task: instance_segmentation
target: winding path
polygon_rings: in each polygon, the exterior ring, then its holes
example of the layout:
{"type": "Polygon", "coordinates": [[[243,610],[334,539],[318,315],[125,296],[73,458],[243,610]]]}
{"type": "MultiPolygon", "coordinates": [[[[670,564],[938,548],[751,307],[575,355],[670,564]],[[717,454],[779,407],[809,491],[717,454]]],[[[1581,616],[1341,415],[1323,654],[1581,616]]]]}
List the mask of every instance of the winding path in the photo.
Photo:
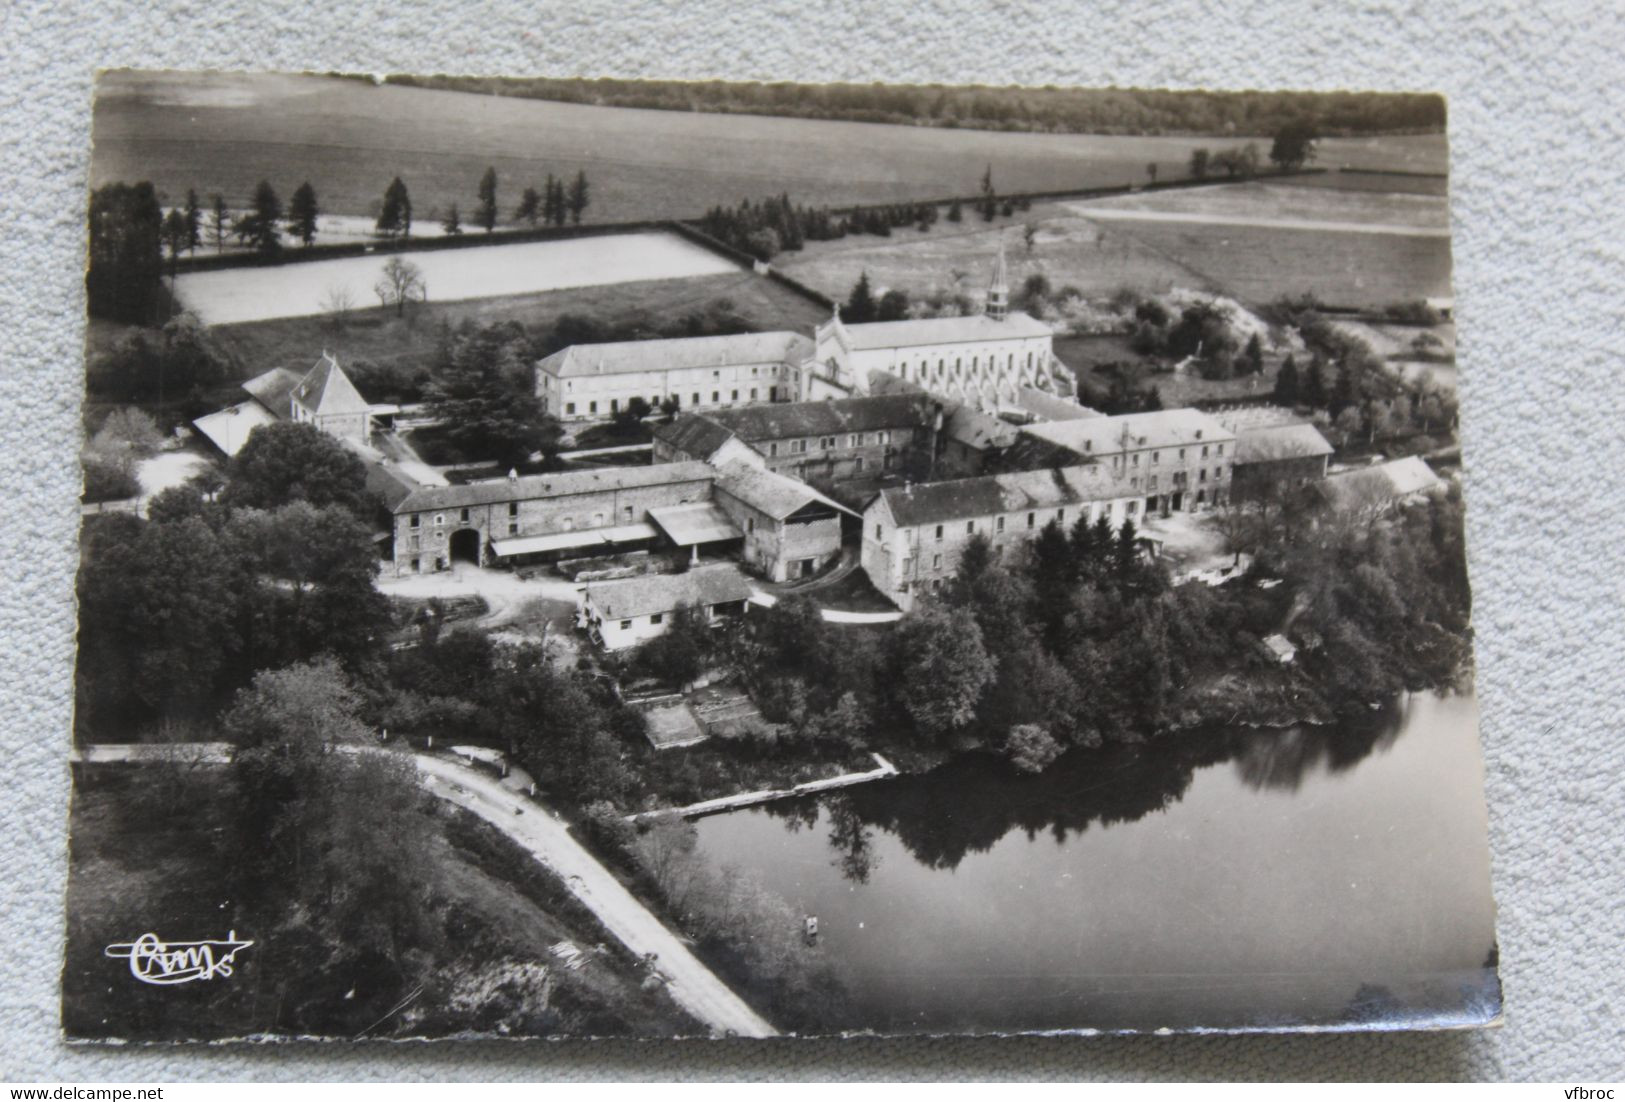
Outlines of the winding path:
{"type": "MultiPolygon", "coordinates": [[[[727,986],[568,832],[568,828],[545,808],[477,770],[427,754],[413,754],[421,782],[430,793],[463,807],[491,823],[562,879],[568,888],[624,946],[640,957],[651,958],[674,1000],[715,1033],[751,1037],[774,1037],[778,1032],[727,986]]],[[[231,747],[224,743],[190,744],[105,744],[75,748],[69,760],[91,762],[229,761],[231,747]]]]}
{"type": "Polygon", "coordinates": [[[469,810],[493,824],[566,882],[567,886],[630,951],[641,956],[654,955],[656,968],[666,979],[669,992],[675,1001],[716,1032],[751,1037],[775,1036],[778,1032],[732,991],[606,869],[569,834],[565,825],[536,803],[503,787],[498,781],[472,769],[420,753],[414,757],[427,788],[436,795],[469,810]]]}

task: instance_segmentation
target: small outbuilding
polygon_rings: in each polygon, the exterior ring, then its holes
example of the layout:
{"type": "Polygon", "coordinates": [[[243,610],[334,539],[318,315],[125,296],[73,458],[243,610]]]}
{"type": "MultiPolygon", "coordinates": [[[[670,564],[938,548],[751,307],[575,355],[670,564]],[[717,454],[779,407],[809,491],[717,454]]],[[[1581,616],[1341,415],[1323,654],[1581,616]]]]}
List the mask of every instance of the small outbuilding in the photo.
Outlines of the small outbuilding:
{"type": "Polygon", "coordinates": [[[577,622],[608,650],[617,650],[641,643],[667,632],[679,608],[693,608],[707,624],[744,615],[754,588],[750,580],[734,565],[722,564],[696,568],[680,574],[657,574],[589,585],[583,590],[577,622]]]}

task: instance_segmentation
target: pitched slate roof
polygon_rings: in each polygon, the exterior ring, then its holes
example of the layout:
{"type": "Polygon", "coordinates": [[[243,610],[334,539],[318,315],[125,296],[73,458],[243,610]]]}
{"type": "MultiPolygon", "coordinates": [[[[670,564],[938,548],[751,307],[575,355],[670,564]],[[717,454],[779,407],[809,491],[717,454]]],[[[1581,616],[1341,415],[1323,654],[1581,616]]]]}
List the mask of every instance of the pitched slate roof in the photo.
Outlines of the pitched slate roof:
{"type": "Polygon", "coordinates": [[[1009,447],[1020,436],[1018,427],[995,416],[981,411],[968,404],[961,404],[946,419],[944,429],[948,437],[969,448],[979,451],[1009,447]]]}
{"type": "Polygon", "coordinates": [[[1334,474],[1316,484],[1322,496],[1336,509],[1348,509],[1386,500],[1395,500],[1415,494],[1440,490],[1445,484],[1420,457],[1411,456],[1364,468],[1334,474]]]}
{"type": "Polygon", "coordinates": [[[919,319],[844,325],[852,349],[864,350],[1053,336],[1052,328],[1023,312],[1013,310],[1003,321],[981,314],[961,317],[919,319]]]}
{"type": "Polygon", "coordinates": [[[679,547],[687,547],[699,544],[739,539],[743,534],[726,513],[712,501],[705,501],[678,505],[651,508],[648,512],[651,521],[679,547]]]}
{"type": "Polygon", "coordinates": [[[652,431],[653,438],[682,453],[694,457],[709,458],[735,435],[715,420],[703,414],[689,413],[679,415],[670,423],[657,426],[652,431]]]}
{"type": "Polygon", "coordinates": [[[680,574],[656,574],[590,585],[586,587],[585,598],[607,620],[627,619],[638,616],[670,612],[685,605],[699,607],[748,599],[754,590],[748,578],[733,565],[716,565],[696,568],[680,574]]]}
{"type": "Polygon", "coordinates": [[[1118,480],[1112,478],[1097,464],[1060,469],[995,475],[887,489],[878,494],[894,520],[900,527],[914,527],[1110,499],[1122,493],[1118,480]]]}
{"type": "Polygon", "coordinates": [[[557,377],[618,374],[645,371],[777,363],[799,364],[814,352],[811,338],[791,331],[766,332],[704,337],[678,338],[573,345],[541,360],[537,368],[557,377]]]}
{"type": "Polygon", "coordinates": [[[708,482],[716,476],[714,470],[703,462],[685,461],[641,467],[610,467],[527,476],[515,479],[494,479],[457,486],[420,487],[392,508],[395,514],[564,496],[690,482],[708,482]]]}
{"type": "Polygon", "coordinates": [[[290,394],[301,383],[303,376],[285,367],[277,367],[241,384],[241,388],[278,418],[285,419],[291,416],[290,394]]]}
{"type": "Polygon", "coordinates": [[[234,456],[246,442],[250,433],[256,428],[266,424],[275,424],[278,418],[259,402],[246,401],[193,420],[194,427],[228,456],[234,456]]]}
{"type": "Polygon", "coordinates": [[[421,487],[400,469],[389,464],[373,462],[366,464],[365,483],[368,489],[383,499],[386,509],[393,513],[399,505],[421,487]]]}
{"type": "Polygon", "coordinates": [[[1069,399],[1052,394],[1029,385],[1019,387],[1017,403],[1022,409],[1043,421],[1064,421],[1103,417],[1100,412],[1069,399]]]}
{"type": "Polygon", "coordinates": [[[1236,450],[1236,464],[1330,455],[1334,449],[1312,424],[1301,423],[1286,425],[1270,425],[1238,431],[1236,450]]]}
{"type": "Polygon", "coordinates": [[[718,473],[716,485],[718,490],[727,493],[762,513],[777,520],[783,520],[808,505],[818,503],[843,513],[856,515],[853,511],[800,481],[747,463],[733,462],[725,465],[718,473]]]}
{"type": "Polygon", "coordinates": [[[936,401],[925,393],[905,393],[821,401],[761,404],[709,412],[701,415],[748,443],[831,434],[929,426],[935,415],[936,401]]]}
{"type": "Polygon", "coordinates": [[[341,415],[367,412],[370,408],[331,355],[324,352],[322,357],[293,390],[291,397],[318,415],[341,415]]]}
{"type": "Polygon", "coordinates": [[[1236,435],[1209,415],[1191,407],[1136,414],[1036,423],[1022,428],[1023,433],[1058,445],[1083,456],[1115,453],[1143,448],[1172,447],[1232,441],[1236,435]]]}

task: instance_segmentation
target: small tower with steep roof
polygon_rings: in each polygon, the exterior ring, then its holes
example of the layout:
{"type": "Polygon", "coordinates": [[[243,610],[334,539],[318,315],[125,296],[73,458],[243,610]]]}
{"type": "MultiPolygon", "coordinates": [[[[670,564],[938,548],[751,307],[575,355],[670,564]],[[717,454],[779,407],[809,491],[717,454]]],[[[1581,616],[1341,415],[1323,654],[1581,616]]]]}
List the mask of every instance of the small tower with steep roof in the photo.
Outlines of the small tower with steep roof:
{"type": "Polygon", "coordinates": [[[986,316],[994,320],[1001,321],[1007,317],[1009,308],[1009,282],[1004,244],[1001,236],[997,258],[986,300],[985,311],[986,316]]]}

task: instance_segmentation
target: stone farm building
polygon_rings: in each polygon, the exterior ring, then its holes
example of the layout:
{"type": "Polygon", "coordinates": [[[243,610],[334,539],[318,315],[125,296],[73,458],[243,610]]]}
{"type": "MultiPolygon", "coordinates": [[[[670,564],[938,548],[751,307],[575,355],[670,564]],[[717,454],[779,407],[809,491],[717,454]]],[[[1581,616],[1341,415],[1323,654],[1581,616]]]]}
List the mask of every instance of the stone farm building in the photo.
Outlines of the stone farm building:
{"type": "Polygon", "coordinates": [[[725,409],[760,402],[790,402],[873,395],[873,377],[884,372],[918,385],[936,396],[971,403],[989,411],[1019,408],[1024,389],[1069,396],[1074,388],[1071,375],[1054,357],[1051,327],[1024,313],[1008,309],[1008,280],[1002,246],[982,315],[845,324],[837,312],[809,337],[789,331],[571,346],[538,362],[535,372],[536,392],[547,411],[566,422],[611,418],[638,397],[655,409],[670,401],[683,410],[725,409]]]}
{"type": "Polygon", "coordinates": [[[1027,546],[1052,520],[1067,531],[1085,516],[1093,523],[1104,517],[1114,528],[1140,516],[1142,498],[1128,489],[1127,481],[1099,463],[1086,463],[1067,468],[1010,473],[915,485],[882,491],[864,512],[861,563],[872,584],[900,608],[908,610],[919,596],[937,593],[954,577],[965,548],[977,535],[988,539],[996,558],[1003,558],[1012,547],[1027,546]]]}
{"type": "Polygon", "coordinates": [[[315,365],[303,373],[279,366],[241,384],[251,399],[195,420],[194,427],[228,457],[237,454],[254,428],[281,420],[309,423],[324,432],[348,443],[365,445],[374,430],[375,421],[395,415],[399,407],[367,403],[333,357],[325,351],[315,365]]]}
{"type": "Polygon", "coordinates": [[[1210,415],[1194,409],[1184,408],[1153,412],[1035,424],[1023,427],[1021,439],[1007,450],[1002,461],[1013,468],[1035,470],[1098,462],[1123,481],[1127,492],[1140,495],[1146,512],[1164,515],[1177,511],[1193,511],[1228,500],[1232,467],[1236,457],[1236,434],[1210,415]]]}
{"type": "Polygon", "coordinates": [[[852,513],[808,485],[744,461],[721,465],[686,461],[639,467],[610,467],[490,480],[447,486],[418,486],[388,466],[374,466],[369,481],[389,512],[388,560],[395,575],[444,570],[457,560],[485,565],[523,565],[652,550],[682,550],[696,563],[703,552],[737,555],[766,579],[781,581],[817,571],[839,556],[841,545],[840,515],[852,513]]]}
{"type": "Polygon", "coordinates": [[[709,501],[716,472],[703,463],[679,463],[640,467],[615,467],[486,480],[451,486],[413,486],[402,493],[379,481],[391,517],[394,572],[406,574],[445,569],[452,561],[511,563],[648,547],[659,537],[648,516],[651,508],[709,501]]]}
{"type": "Polygon", "coordinates": [[[893,471],[924,474],[920,461],[930,456],[943,405],[924,392],[918,393],[756,406],[683,415],[653,431],[656,462],[690,458],[714,463],[745,455],[739,444],[769,470],[827,488],[893,471]]]}

